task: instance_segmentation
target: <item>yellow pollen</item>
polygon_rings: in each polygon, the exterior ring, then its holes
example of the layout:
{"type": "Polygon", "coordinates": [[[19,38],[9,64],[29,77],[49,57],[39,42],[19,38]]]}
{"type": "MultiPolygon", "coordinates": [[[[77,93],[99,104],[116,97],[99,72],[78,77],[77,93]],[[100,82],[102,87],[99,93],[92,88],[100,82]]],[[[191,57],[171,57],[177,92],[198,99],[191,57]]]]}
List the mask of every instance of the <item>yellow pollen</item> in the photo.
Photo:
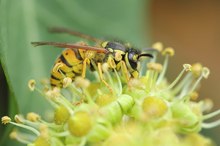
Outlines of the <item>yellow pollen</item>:
{"type": "Polygon", "coordinates": [[[163,66],[162,65],[158,63],[151,62],[147,64],[147,68],[150,70],[155,70],[153,71],[161,72],[163,68],[163,66]]]}
{"type": "Polygon", "coordinates": [[[202,103],[202,108],[204,112],[208,112],[212,109],[214,105],[212,100],[208,98],[205,99],[201,101],[202,103]]]}
{"type": "Polygon", "coordinates": [[[30,121],[35,122],[39,120],[40,118],[41,117],[37,114],[33,112],[31,112],[27,114],[26,119],[30,121]]]}
{"type": "Polygon", "coordinates": [[[49,133],[47,125],[41,124],[43,125],[40,125],[39,129],[42,137],[47,138],[48,138],[49,134],[48,131],[49,133]]]}
{"type": "Polygon", "coordinates": [[[56,63],[52,70],[53,72],[57,72],[63,65],[63,63],[56,63]]]}
{"type": "Polygon", "coordinates": [[[103,62],[102,67],[103,72],[108,72],[109,67],[108,63],[104,63],[103,62]]]}
{"type": "Polygon", "coordinates": [[[4,125],[9,123],[10,121],[11,123],[11,118],[7,116],[3,116],[1,119],[3,125],[4,123],[4,125]]]}
{"type": "Polygon", "coordinates": [[[116,61],[120,61],[122,59],[122,55],[121,54],[123,53],[119,52],[116,52],[115,55],[115,59],[116,61]]]}
{"type": "Polygon", "coordinates": [[[210,73],[210,71],[207,67],[203,67],[202,70],[202,74],[205,79],[207,79],[210,73]]]}
{"type": "Polygon", "coordinates": [[[23,119],[22,115],[15,115],[14,119],[16,123],[23,123],[23,119]]]}
{"type": "Polygon", "coordinates": [[[198,92],[195,91],[190,94],[190,99],[194,101],[198,99],[199,95],[198,92]]]}
{"type": "Polygon", "coordinates": [[[175,53],[173,48],[169,47],[168,48],[164,48],[166,49],[162,52],[162,55],[165,55],[174,56],[175,53]]]}
{"type": "Polygon", "coordinates": [[[192,65],[191,70],[193,74],[195,77],[199,77],[202,71],[203,66],[199,63],[196,63],[192,65]]]}
{"type": "Polygon", "coordinates": [[[90,85],[90,81],[87,79],[85,79],[81,77],[76,77],[75,82],[74,82],[77,87],[82,88],[86,88],[90,85]]]}
{"type": "Polygon", "coordinates": [[[36,83],[36,81],[32,79],[30,81],[29,79],[28,86],[31,91],[34,91],[36,83]]]}
{"type": "Polygon", "coordinates": [[[185,70],[186,71],[191,71],[192,66],[189,64],[184,64],[183,67],[185,70]]]}
{"type": "Polygon", "coordinates": [[[153,44],[152,47],[154,49],[160,52],[163,50],[163,44],[161,42],[157,42],[153,44]]]}
{"type": "Polygon", "coordinates": [[[9,136],[10,136],[11,139],[16,139],[17,137],[17,132],[16,131],[12,131],[9,136]]]}
{"type": "Polygon", "coordinates": [[[63,80],[63,88],[65,88],[69,86],[72,82],[72,79],[68,77],[65,77],[63,80]]]}

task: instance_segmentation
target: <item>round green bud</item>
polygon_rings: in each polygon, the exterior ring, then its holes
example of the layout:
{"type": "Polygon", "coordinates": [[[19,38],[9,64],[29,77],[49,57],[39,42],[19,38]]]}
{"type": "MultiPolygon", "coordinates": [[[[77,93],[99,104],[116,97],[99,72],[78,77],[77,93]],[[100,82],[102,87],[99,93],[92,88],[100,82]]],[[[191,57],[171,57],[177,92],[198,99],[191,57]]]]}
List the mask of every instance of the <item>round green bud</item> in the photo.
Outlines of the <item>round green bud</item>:
{"type": "Polygon", "coordinates": [[[171,107],[172,114],[174,119],[177,120],[177,126],[180,130],[182,132],[186,133],[200,130],[199,122],[200,124],[199,118],[190,108],[188,104],[183,102],[177,102],[179,103],[174,103],[171,107]]]}
{"type": "Polygon", "coordinates": [[[50,143],[49,139],[46,138],[42,136],[41,136],[37,137],[38,138],[34,141],[34,145],[37,146],[51,146],[50,143]]]}
{"type": "Polygon", "coordinates": [[[67,108],[63,106],[59,106],[59,107],[55,109],[54,118],[54,120],[55,124],[60,125],[66,123],[70,116],[70,114],[67,108]]]}
{"type": "Polygon", "coordinates": [[[131,109],[135,103],[133,98],[131,96],[124,94],[120,95],[120,96],[117,100],[120,105],[122,110],[124,114],[128,112],[130,109],[131,111],[131,109]]]}
{"type": "Polygon", "coordinates": [[[96,104],[102,107],[103,106],[107,105],[115,100],[115,97],[111,96],[113,95],[107,94],[101,94],[103,95],[99,95],[96,100],[96,104]]]}
{"type": "Polygon", "coordinates": [[[168,109],[167,105],[163,99],[157,97],[153,97],[149,96],[151,97],[147,97],[143,100],[142,107],[143,111],[147,117],[148,118],[157,118],[162,116],[166,113],[168,109]]]}
{"type": "Polygon", "coordinates": [[[106,139],[107,139],[110,134],[111,130],[110,131],[110,127],[107,126],[99,123],[95,124],[97,125],[94,125],[93,129],[92,129],[87,138],[88,138],[88,142],[95,143],[101,142],[102,141],[106,139]]]}
{"type": "Polygon", "coordinates": [[[100,108],[99,112],[102,116],[103,118],[107,120],[113,124],[115,124],[119,122],[122,118],[123,115],[121,107],[117,101],[115,101],[111,103],[106,106],[102,107],[103,108],[100,108]]]}
{"type": "Polygon", "coordinates": [[[74,115],[69,118],[68,123],[68,128],[71,134],[78,137],[84,136],[89,132],[92,127],[92,120],[90,116],[87,112],[83,111],[79,111],[75,113],[74,114],[74,115]]]}

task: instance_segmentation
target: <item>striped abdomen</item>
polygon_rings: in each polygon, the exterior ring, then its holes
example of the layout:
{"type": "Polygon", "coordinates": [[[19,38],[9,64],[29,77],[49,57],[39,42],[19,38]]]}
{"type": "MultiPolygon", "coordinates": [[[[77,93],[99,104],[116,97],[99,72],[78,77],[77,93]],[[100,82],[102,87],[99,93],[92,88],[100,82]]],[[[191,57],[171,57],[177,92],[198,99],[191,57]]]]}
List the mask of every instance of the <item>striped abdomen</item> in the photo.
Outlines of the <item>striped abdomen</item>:
{"type": "Polygon", "coordinates": [[[73,81],[77,75],[78,76],[82,74],[82,70],[83,66],[84,55],[83,55],[85,50],[77,49],[67,49],[62,52],[62,53],[57,59],[54,66],[56,66],[57,63],[61,64],[61,67],[59,67],[59,70],[52,70],[51,73],[50,83],[52,87],[62,87],[63,85],[63,79],[66,77],[70,77],[73,81]]]}

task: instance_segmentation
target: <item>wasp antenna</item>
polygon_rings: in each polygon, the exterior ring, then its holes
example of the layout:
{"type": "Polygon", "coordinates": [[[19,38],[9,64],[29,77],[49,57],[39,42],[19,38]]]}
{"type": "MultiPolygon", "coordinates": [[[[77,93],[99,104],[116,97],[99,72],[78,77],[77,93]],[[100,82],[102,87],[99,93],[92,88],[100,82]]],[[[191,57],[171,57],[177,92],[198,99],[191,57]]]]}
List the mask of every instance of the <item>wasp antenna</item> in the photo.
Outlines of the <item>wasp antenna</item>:
{"type": "Polygon", "coordinates": [[[53,28],[49,28],[49,32],[54,33],[65,33],[75,36],[86,39],[87,40],[92,41],[98,43],[102,42],[102,40],[98,39],[86,34],[84,34],[80,32],[74,31],[66,28],[58,27],[51,27],[53,28]]]}
{"type": "Polygon", "coordinates": [[[142,54],[141,54],[137,57],[139,58],[145,56],[145,57],[149,57],[153,58],[153,55],[152,54],[144,53],[142,54]]]}
{"type": "Polygon", "coordinates": [[[31,42],[31,44],[35,47],[42,45],[44,45],[43,42],[31,42]]]}

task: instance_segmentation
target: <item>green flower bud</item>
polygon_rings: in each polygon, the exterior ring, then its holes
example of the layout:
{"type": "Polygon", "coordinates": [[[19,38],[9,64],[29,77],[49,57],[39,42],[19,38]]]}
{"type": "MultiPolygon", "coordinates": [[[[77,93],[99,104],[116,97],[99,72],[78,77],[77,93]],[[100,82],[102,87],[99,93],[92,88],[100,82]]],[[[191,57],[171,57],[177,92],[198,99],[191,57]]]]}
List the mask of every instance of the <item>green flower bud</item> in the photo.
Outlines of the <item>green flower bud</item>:
{"type": "Polygon", "coordinates": [[[60,107],[56,108],[54,115],[54,122],[58,125],[60,125],[66,123],[67,119],[68,120],[70,116],[70,114],[66,107],[62,106],[58,106],[60,107]]]}
{"type": "Polygon", "coordinates": [[[111,96],[113,95],[107,94],[101,94],[103,95],[99,95],[96,100],[96,104],[97,104],[102,107],[103,106],[107,105],[116,99],[114,98],[116,97],[111,96]]]}
{"type": "Polygon", "coordinates": [[[125,114],[132,108],[135,103],[133,98],[131,96],[124,94],[120,96],[117,100],[117,101],[120,105],[124,114],[125,114]]]}
{"type": "Polygon", "coordinates": [[[102,141],[108,138],[108,137],[111,133],[110,128],[107,126],[101,123],[96,123],[98,124],[94,125],[93,129],[92,129],[87,137],[88,141],[89,142],[93,143],[97,143],[102,141]]]}
{"type": "Polygon", "coordinates": [[[44,137],[40,136],[35,140],[34,145],[37,146],[51,146],[49,139],[48,139],[44,137]]]}
{"type": "Polygon", "coordinates": [[[111,122],[113,124],[115,124],[121,120],[123,115],[121,107],[117,101],[115,101],[106,106],[101,108],[100,111],[101,115],[107,120],[111,122]]]}
{"type": "Polygon", "coordinates": [[[153,97],[149,96],[151,97],[147,97],[143,100],[142,107],[143,111],[147,117],[148,118],[157,118],[162,116],[166,113],[168,109],[167,105],[163,99],[157,97],[153,97]]]}
{"type": "Polygon", "coordinates": [[[92,126],[92,119],[91,119],[89,114],[87,112],[81,111],[77,111],[79,112],[74,113],[74,115],[69,118],[68,123],[68,129],[72,135],[80,137],[86,135],[90,130],[92,126]]]}
{"type": "Polygon", "coordinates": [[[172,112],[173,118],[177,120],[177,126],[180,130],[180,132],[195,132],[199,130],[200,130],[200,125],[199,127],[200,122],[198,116],[194,113],[193,112],[187,104],[183,102],[177,102],[179,103],[175,103],[171,106],[171,110],[172,112]]]}

